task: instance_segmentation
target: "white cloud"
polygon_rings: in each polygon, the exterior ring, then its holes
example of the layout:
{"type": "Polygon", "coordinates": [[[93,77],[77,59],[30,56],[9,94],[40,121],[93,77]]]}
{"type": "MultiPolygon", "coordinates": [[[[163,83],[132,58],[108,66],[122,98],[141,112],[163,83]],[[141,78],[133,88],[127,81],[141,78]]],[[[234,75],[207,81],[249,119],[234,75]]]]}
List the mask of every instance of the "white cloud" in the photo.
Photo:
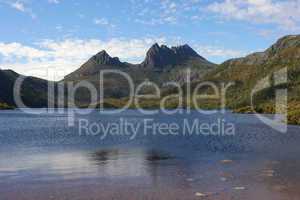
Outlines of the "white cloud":
{"type": "Polygon", "coordinates": [[[11,7],[19,11],[24,12],[25,12],[25,7],[23,3],[18,1],[11,3],[11,7]]]}
{"type": "Polygon", "coordinates": [[[197,44],[196,49],[198,53],[206,58],[211,58],[211,59],[215,58],[224,59],[235,58],[244,56],[248,53],[247,52],[239,51],[240,50],[227,49],[223,47],[216,46],[202,45],[198,45],[197,44]]]}
{"type": "Polygon", "coordinates": [[[300,22],[300,0],[286,0],[282,1],[268,0],[223,0],[222,2],[218,2],[212,3],[208,6],[208,10],[215,13],[223,18],[228,19],[240,20],[245,21],[257,23],[268,24],[275,24],[280,28],[286,30],[294,30],[299,28],[300,22]]]}
{"type": "Polygon", "coordinates": [[[60,0],[48,0],[49,3],[54,4],[59,4],[60,2],[60,0]]]}
{"type": "Polygon", "coordinates": [[[63,26],[59,25],[58,24],[55,28],[56,30],[61,31],[63,30],[63,26]]]}
{"type": "Polygon", "coordinates": [[[36,16],[30,8],[25,5],[29,2],[23,0],[20,0],[16,1],[0,1],[0,3],[3,3],[20,12],[26,13],[27,14],[31,16],[31,18],[35,19],[36,17],[36,16]]]}
{"type": "Polygon", "coordinates": [[[0,43],[0,65],[3,67],[8,67],[22,74],[31,75],[52,80],[59,80],[64,77],[49,77],[43,73],[47,70],[55,68],[55,71],[62,71],[63,75],[65,75],[75,70],[93,55],[104,49],[112,56],[118,56],[121,60],[131,62],[141,62],[145,56],[146,52],[151,45],[156,42],[161,43],[165,43],[165,38],[151,38],[133,39],[115,38],[107,41],[92,39],[88,40],[72,39],[68,39],[61,41],[45,40],[34,45],[28,46],[18,43],[0,43]],[[36,71],[37,69],[42,72],[37,74],[36,71]]]}
{"type": "Polygon", "coordinates": [[[255,32],[260,36],[267,38],[273,35],[274,33],[274,31],[272,30],[260,30],[255,32]]]}
{"type": "MultiPolygon", "coordinates": [[[[145,0],[131,0],[133,11],[135,13],[137,13],[137,17],[133,20],[136,22],[148,25],[165,25],[163,24],[171,25],[178,24],[178,23],[187,19],[190,20],[192,16],[198,16],[197,20],[201,20],[203,18],[199,12],[199,9],[202,3],[202,0],[159,0],[155,1],[145,0]]],[[[196,20],[196,17],[194,17],[193,20],[196,20]]]]}
{"type": "Polygon", "coordinates": [[[81,19],[85,18],[85,15],[81,13],[80,14],[79,12],[78,17],[81,19]]]}
{"type": "Polygon", "coordinates": [[[169,0],[162,0],[161,3],[161,8],[164,12],[165,15],[172,13],[176,13],[177,9],[177,5],[176,3],[169,0]]]}
{"type": "Polygon", "coordinates": [[[173,16],[169,16],[165,18],[164,21],[172,24],[176,23],[177,18],[173,16]]]}
{"type": "MultiPolygon", "coordinates": [[[[123,61],[138,63],[143,60],[149,47],[156,42],[161,44],[170,43],[173,45],[182,43],[181,39],[150,38],[131,39],[119,38],[114,38],[108,41],[93,39],[84,40],[78,39],[68,39],[59,41],[49,40],[45,40],[29,46],[18,43],[0,43],[0,65],[3,67],[8,67],[22,74],[36,76],[51,80],[59,80],[63,78],[63,76],[77,69],[93,55],[104,49],[113,57],[117,56],[123,61]],[[62,73],[60,77],[47,76],[47,70],[53,70],[62,73]]],[[[195,45],[195,48],[200,55],[212,60],[222,60],[230,58],[243,56],[247,53],[239,51],[228,49],[216,46],[199,45],[195,45]]]]}
{"type": "Polygon", "coordinates": [[[95,20],[94,18],[94,23],[98,25],[109,25],[109,23],[107,19],[105,18],[96,18],[95,20]]]}
{"type": "Polygon", "coordinates": [[[202,16],[194,15],[190,17],[191,20],[196,21],[203,19],[203,17],[202,16]]]}
{"type": "Polygon", "coordinates": [[[46,56],[46,52],[42,51],[32,47],[25,46],[19,43],[0,43],[0,54],[2,54],[6,60],[12,60],[15,58],[19,59],[20,58],[26,58],[30,60],[37,58],[40,58],[46,56]]]}
{"type": "Polygon", "coordinates": [[[94,20],[94,24],[102,26],[106,26],[110,28],[115,28],[116,26],[108,21],[108,19],[104,18],[95,18],[94,20]]]}
{"type": "Polygon", "coordinates": [[[137,0],[131,0],[134,11],[132,11],[137,13],[137,17],[134,21],[138,23],[149,25],[175,24],[185,17],[186,16],[190,14],[189,12],[194,9],[196,8],[196,4],[200,3],[199,2],[198,0],[179,0],[181,1],[169,0],[150,1],[144,0],[145,1],[137,0]]]}

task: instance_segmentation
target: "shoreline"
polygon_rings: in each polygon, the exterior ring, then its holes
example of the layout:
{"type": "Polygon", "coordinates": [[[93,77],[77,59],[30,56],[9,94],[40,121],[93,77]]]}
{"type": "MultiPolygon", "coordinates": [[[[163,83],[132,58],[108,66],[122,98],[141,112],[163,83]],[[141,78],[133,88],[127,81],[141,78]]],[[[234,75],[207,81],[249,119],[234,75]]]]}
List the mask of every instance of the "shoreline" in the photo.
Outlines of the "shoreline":
{"type": "MultiPolygon", "coordinates": [[[[233,113],[234,114],[276,114],[273,112],[262,112],[260,111],[256,112],[250,107],[246,106],[241,108],[235,109],[225,109],[225,111],[229,111],[233,113]]],[[[300,110],[295,110],[291,112],[288,112],[288,116],[287,120],[288,120],[287,124],[290,125],[300,126],[300,110]]],[[[163,108],[170,111],[178,109],[187,110],[187,109],[192,110],[196,110],[198,109],[194,107],[186,108],[188,107],[179,108],[175,108],[172,107],[168,108],[163,108]]],[[[108,109],[115,110],[123,108],[121,107],[105,107],[101,108],[97,107],[92,109],[97,110],[104,109],[108,109]]],[[[149,111],[154,110],[162,110],[158,107],[141,107],[141,109],[149,111]]],[[[19,108],[12,107],[2,108],[0,106],[0,111],[18,110],[19,108]]],[[[220,111],[224,109],[213,108],[211,107],[209,108],[204,108],[201,110],[210,111],[220,111]]],[[[49,108],[52,109],[71,109],[73,108],[62,107],[60,108],[49,108]]],[[[126,110],[136,110],[139,108],[132,107],[130,107],[126,110]]],[[[28,108],[31,109],[50,109],[48,108],[42,107],[44,108],[28,108]]],[[[86,107],[81,107],[79,108],[75,108],[78,109],[89,109],[86,107]]]]}

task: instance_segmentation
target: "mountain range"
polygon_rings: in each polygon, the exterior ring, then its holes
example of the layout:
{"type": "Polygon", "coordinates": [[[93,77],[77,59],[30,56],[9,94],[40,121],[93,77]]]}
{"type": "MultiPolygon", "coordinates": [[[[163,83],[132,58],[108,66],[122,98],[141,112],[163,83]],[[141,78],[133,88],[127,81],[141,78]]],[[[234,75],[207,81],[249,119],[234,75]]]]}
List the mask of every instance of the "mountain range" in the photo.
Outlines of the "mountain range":
{"type": "MultiPolygon", "coordinates": [[[[208,61],[193,50],[190,46],[186,45],[175,47],[170,48],[164,45],[160,46],[156,43],[149,49],[143,62],[139,64],[133,64],[125,62],[121,62],[118,57],[112,57],[104,50],[95,55],[82,65],[79,69],[65,77],[65,81],[76,81],[79,79],[89,79],[94,76],[99,74],[99,71],[103,69],[116,69],[129,72],[133,74],[147,71],[149,73],[153,73],[156,75],[161,75],[161,73],[167,73],[171,74],[177,70],[183,69],[187,67],[194,67],[195,71],[198,70],[204,71],[214,69],[216,65],[208,61]]],[[[142,78],[153,78],[148,74],[144,74],[142,78]]],[[[162,81],[165,79],[158,78],[155,76],[156,80],[162,81]]],[[[199,74],[200,77],[204,74],[199,74]]],[[[167,78],[172,79],[170,76],[167,78]]]]}
{"type": "MultiPolygon", "coordinates": [[[[136,84],[146,80],[154,82],[161,85],[167,81],[173,80],[183,84],[185,78],[184,71],[189,67],[192,72],[192,80],[195,84],[202,81],[225,82],[232,82],[236,83],[228,91],[227,101],[228,107],[234,109],[246,107],[250,105],[250,94],[256,83],[273,73],[286,67],[288,70],[288,83],[281,85],[272,85],[259,93],[256,97],[256,101],[257,105],[268,105],[267,108],[272,110],[274,106],[270,106],[274,97],[276,88],[286,86],[289,91],[289,103],[297,105],[300,100],[300,35],[289,35],[280,39],[273,45],[265,51],[251,54],[245,57],[228,60],[219,65],[210,62],[198,54],[188,45],[179,46],[170,48],[164,45],[155,44],[149,49],[143,62],[139,64],[133,64],[121,61],[116,57],[112,57],[104,50],[93,56],[77,70],[65,77],[60,83],[75,82],[86,80],[94,84],[99,92],[99,71],[106,69],[116,69],[128,73],[136,84]]],[[[22,96],[27,104],[32,107],[42,107],[47,106],[46,95],[48,81],[31,77],[24,83],[24,89],[22,96]]],[[[110,98],[119,99],[128,96],[129,87],[125,79],[115,75],[111,75],[106,78],[104,83],[105,97],[110,98]]],[[[0,70],[0,103],[14,106],[13,96],[12,88],[15,80],[20,75],[12,71],[6,70],[0,70]]],[[[88,102],[89,96],[88,92],[83,89],[76,94],[77,103],[82,104],[88,102]]],[[[265,106],[261,106],[263,112],[267,112],[265,106]]]]}
{"type": "MultiPolygon", "coordinates": [[[[190,46],[186,45],[170,48],[164,45],[159,46],[158,44],[154,44],[147,52],[146,56],[143,62],[139,64],[134,64],[122,62],[116,57],[112,57],[104,50],[95,55],[82,65],[79,69],[65,77],[64,82],[75,82],[83,80],[86,80],[94,84],[99,92],[100,88],[99,81],[100,77],[99,74],[101,70],[108,69],[112,69],[119,70],[128,74],[132,78],[135,85],[147,80],[161,85],[167,81],[184,82],[186,75],[185,70],[190,67],[193,80],[198,80],[210,71],[214,70],[217,65],[210,62],[196,53],[190,46]]],[[[117,75],[108,75],[105,76],[104,83],[104,93],[106,98],[122,98],[129,95],[129,87],[128,82],[124,77],[117,75]]],[[[78,104],[85,104],[90,98],[79,98],[82,97],[89,97],[89,93],[83,89],[79,89],[77,93],[79,101],[78,104]]]]}

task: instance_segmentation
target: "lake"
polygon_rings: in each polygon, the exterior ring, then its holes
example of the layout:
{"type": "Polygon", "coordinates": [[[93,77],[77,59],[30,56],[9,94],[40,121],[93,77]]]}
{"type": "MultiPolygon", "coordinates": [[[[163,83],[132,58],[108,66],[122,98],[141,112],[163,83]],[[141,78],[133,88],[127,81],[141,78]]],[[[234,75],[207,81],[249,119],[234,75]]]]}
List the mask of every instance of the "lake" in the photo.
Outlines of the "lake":
{"type": "Polygon", "coordinates": [[[0,111],[0,199],[7,200],[57,200],[138,199],[243,199],[247,200],[258,199],[283,200],[300,199],[300,127],[289,125],[287,133],[280,133],[261,122],[253,115],[234,114],[229,112],[209,115],[204,115],[194,111],[190,113],[167,115],[161,112],[148,116],[142,114],[135,110],[130,110],[120,113],[108,115],[95,111],[86,115],[77,114],[74,118],[74,125],[70,126],[67,113],[45,113],[41,114],[27,113],[16,110],[11,111],[0,111]],[[213,124],[214,128],[208,128],[213,124]]]}

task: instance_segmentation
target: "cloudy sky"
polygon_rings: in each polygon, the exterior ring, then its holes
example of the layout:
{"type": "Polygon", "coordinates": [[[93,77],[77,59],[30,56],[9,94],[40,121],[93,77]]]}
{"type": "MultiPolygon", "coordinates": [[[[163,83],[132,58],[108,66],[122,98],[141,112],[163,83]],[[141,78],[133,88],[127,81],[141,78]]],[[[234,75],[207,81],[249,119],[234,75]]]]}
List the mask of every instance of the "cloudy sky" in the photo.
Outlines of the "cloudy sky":
{"type": "Polygon", "coordinates": [[[200,54],[213,62],[220,63],[230,58],[239,57],[255,51],[262,51],[283,35],[300,33],[300,0],[173,0],[58,0],[0,0],[0,69],[12,69],[20,73],[58,80],[68,73],[76,69],[91,56],[104,49],[113,56],[118,56],[121,60],[136,63],[142,61],[148,48],[155,42],[162,44],[172,45],[189,44],[200,54]]]}

